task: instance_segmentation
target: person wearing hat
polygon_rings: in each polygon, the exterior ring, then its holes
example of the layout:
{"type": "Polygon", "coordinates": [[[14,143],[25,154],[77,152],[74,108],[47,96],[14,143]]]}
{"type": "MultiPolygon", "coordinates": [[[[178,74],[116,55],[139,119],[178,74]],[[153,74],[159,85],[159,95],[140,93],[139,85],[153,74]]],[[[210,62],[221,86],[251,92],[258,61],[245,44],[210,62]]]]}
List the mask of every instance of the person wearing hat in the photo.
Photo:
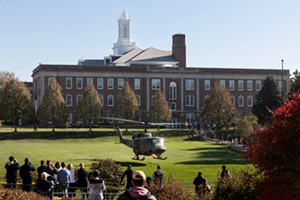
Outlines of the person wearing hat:
{"type": "Polygon", "coordinates": [[[200,193],[199,194],[200,187],[199,189],[200,185],[204,182],[204,176],[203,178],[202,173],[203,172],[199,171],[197,176],[194,180],[193,183],[195,186],[195,193],[199,195],[200,193]]]}
{"type": "Polygon", "coordinates": [[[124,193],[119,196],[117,200],[132,200],[136,199],[151,200],[156,200],[156,197],[150,194],[149,193],[148,189],[144,188],[143,186],[145,185],[146,181],[146,177],[143,171],[137,171],[133,173],[131,183],[132,181],[133,187],[134,188],[131,188],[124,193]]]}
{"type": "Polygon", "coordinates": [[[55,185],[57,181],[54,177],[49,174],[45,173],[47,172],[42,172],[41,176],[41,180],[35,185],[35,192],[37,192],[39,194],[49,197],[50,200],[54,199],[53,198],[53,192],[55,185]]]}
{"type": "Polygon", "coordinates": [[[7,171],[6,174],[6,176],[8,188],[16,188],[16,184],[18,175],[17,170],[21,169],[20,168],[19,164],[17,160],[15,160],[13,156],[10,156],[9,158],[9,162],[6,163],[5,167],[7,171]]]}
{"type": "Polygon", "coordinates": [[[35,166],[30,162],[29,163],[29,158],[25,158],[25,162],[24,165],[21,166],[20,171],[20,176],[22,180],[23,188],[24,191],[26,191],[30,192],[32,189],[31,185],[32,183],[32,172],[36,170],[35,166]]]}

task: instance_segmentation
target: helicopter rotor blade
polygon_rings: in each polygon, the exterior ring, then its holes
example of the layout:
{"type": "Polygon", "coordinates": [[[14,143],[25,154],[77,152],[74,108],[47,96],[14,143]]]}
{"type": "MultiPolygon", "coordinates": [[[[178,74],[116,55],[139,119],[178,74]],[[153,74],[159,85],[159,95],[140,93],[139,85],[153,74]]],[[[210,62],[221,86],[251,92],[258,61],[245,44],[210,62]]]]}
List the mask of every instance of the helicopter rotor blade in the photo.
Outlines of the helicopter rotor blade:
{"type": "Polygon", "coordinates": [[[141,122],[132,120],[117,118],[109,117],[100,117],[100,119],[112,120],[116,121],[120,121],[134,123],[145,124],[145,122],[141,122]]]}

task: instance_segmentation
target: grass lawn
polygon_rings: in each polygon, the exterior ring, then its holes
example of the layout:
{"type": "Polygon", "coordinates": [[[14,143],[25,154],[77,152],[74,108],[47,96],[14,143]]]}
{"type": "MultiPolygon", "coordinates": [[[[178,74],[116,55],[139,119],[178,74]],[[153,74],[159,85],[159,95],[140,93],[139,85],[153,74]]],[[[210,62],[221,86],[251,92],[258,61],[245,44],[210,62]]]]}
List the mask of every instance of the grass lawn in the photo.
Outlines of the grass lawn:
{"type": "MultiPolygon", "coordinates": [[[[19,161],[20,165],[24,164],[24,160],[27,156],[37,168],[41,159],[50,160],[54,163],[57,161],[71,163],[77,168],[82,161],[88,170],[95,160],[100,159],[112,158],[122,165],[124,170],[129,163],[133,166],[133,170],[143,170],[147,176],[151,176],[158,164],[162,166],[162,170],[166,176],[170,175],[174,175],[175,180],[179,181],[182,185],[191,185],[198,172],[202,170],[204,177],[207,178],[210,185],[215,185],[217,178],[217,174],[223,164],[227,165],[228,168],[231,172],[233,168],[238,169],[244,169],[248,162],[242,158],[240,153],[225,145],[218,145],[201,141],[188,137],[187,132],[169,129],[159,132],[155,129],[148,131],[164,138],[167,151],[162,155],[169,158],[166,160],[159,160],[148,157],[143,161],[136,161],[131,159],[134,155],[131,149],[122,144],[118,144],[119,138],[113,129],[97,129],[93,132],[83,132],[89,129],[56,129],[58,132],[51,132],[50,129],[41,129],[36,133],[28,129],[18,129],[19,133],[13,133],[13,128],[0,128],[0,146],[2,151],[0,155],[0,166],[4,166],[0,170],[0,177],[5,177],[5,171],[4,164],[8,161],[8,157],[12,155],[19,161]]],[[[141,129],[125,133],[125,138],[130,139],[133,132],[142,131],[141,129]]]]}

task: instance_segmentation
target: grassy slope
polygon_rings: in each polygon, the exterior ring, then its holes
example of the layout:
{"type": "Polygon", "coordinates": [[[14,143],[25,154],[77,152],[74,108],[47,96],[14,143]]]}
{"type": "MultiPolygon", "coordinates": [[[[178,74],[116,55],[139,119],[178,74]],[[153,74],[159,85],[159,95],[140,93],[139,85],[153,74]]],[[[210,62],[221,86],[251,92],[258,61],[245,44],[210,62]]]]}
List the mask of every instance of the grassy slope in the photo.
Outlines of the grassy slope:
{"type": "MultiPolygon", "coordinates": [[[[192,182],[199,170],[203,172],[204,177],[208,178],[210,184],[213,186],[217,178],[217,174],[221,169],[221,165],[226,164],[230,170],[233,168],[244,169],[247,162],[241,157],[240,153],[224,145],[218,145],[190,139],[183,133],[176,131],[169,131],[158,134],[164,136],[165,144],[167,151],[162,155],[169,158],[166,160],[158,160],[148,157],[143,161],[135,161],[130,159],[134,156],[132,150],[124,145],[118,144],[118,138],[112,128],[103,132],[83,133],[74,131],[54,133],[45,131],[50,130],[45,128],[44,132],[36,133],[27,132],[17,133],[12,133],[7,129],[2,129],[0,135],[0,145],[2,152],[0,155],[0,166],[4,167],[0,171],[0,177],[5,177],[5,171],[4,166],[10,155],[14,155],[21,165],[23,164],[24,158],[28,156],[37,168],[41,159],[47,160],[49,159],[54,163],[57,161],[71,163],[76,167],[82,162],[86,164],[86,168],[90,168],[91,163],[98,159],[102,159],[111,158],[122,164],[125,168],[129,164],[133,165],[133,170],[143,170],[147,176],[152,176],[157,164],[162,165],[162,169],[166,175],[170,174],[174,175],[175,179],[184,185],[192,185],[192,182]]],[[[127,137],[129,140],[131,132],[127,137]]]]}

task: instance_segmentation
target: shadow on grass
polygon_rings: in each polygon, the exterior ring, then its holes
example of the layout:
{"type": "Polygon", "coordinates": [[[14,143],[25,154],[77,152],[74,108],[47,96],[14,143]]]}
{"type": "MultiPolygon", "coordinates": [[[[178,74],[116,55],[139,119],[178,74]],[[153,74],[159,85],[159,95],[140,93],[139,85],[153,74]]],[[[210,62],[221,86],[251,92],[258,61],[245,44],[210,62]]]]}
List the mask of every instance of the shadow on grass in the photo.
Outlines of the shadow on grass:
{"type": "Polygon", "coordinates": [[[182,149],[185,151],[196,151],[198,152],[195,160],[174,163],[177,164],[185,164],[189,165],[206,164],[218,164],[222,165],[227,164],[240,164],[245,165],[243,164],[248,164],[248,161],[243,158],[240,152],[237,151],[229,147],[223,147],[217,146],[219,147],[205,148],[204,148],[182,149]]]}

